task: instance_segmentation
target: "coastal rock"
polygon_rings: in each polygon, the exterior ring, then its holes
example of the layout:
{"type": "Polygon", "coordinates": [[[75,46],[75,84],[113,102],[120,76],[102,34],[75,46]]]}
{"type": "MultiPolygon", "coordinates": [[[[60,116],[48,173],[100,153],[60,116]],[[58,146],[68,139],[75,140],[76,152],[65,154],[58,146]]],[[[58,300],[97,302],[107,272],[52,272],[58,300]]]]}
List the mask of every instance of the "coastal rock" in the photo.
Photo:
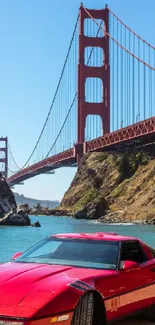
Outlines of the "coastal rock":
{"type": "Polygon", "coordinates": [[[69,211],[66,209],[62,210],[64,209],[58,210],[60,209],[50,209],[49,211],[49,215],[58,216],[63,216],[61,217],[66,216],[73,216],[73,214],[69,209],[69,211]]]}
{"type": "MultiPolygon", "coordinates": [[[[30,211],[28,204],[24,204],[17,207],[14,195],[10,188],[9,187],[5,179],[1,173],[0,174],[0,225],[13,226],[31,226],[31,221],[28,215],[30,211]]],[[[34,227],[39,227],[41,226],[39,222],[38,221],[33,224],[34,227]]]]}
{"type": "Polygon", "coordinates": [[[78,211],[74,214],[74,218],[79,219],[85,219],[94,220],[98,219],[102,216],[104,216],[106,210],[109,208],[108,205],[107,201],[104,198],[100,197],[99,198],[94,200],[88,204],[85,208],[78,211]]]}
{"type": "Polygon", "coordinates": [[[73,218],[78,219],[87,219],[87,215],[86,208],[83,209],[78,211],[74,214],[73,218]]]}
{"type": "Polygon", "coordinates": [[[100,217],[98,220],[99,222],[104,223],[109,223],[107,224],[116,223],[121,223],[126,221],[124,220],[123,219],[123,213],[125,212],[121,211],[112,211],[108,210],[110,211],[106,211],[104,216],[100,217]]]}
{"type": "Polygon", "coordinates": [[[1,173],[0,174],[0,217],[1,217],[5,216],[3,215],[9,212],[12,208],[16,208],[16,204],[14,196],[5,179],[1,173]]]}
{"type": "Polygon", "coordinates": [[[9,211],[11,212],[5,214],[0,220],[0,225],[4,225],[9,226],[7,225],[16,226],[29,226],[31,225],[31,221],[28,215],[22,210],[20,210],[16,212],[13,210],[9,211]]]}
{"type": "Polygon", "coordinates": [[[35,221],[37,222],[33,222],[35,223],[30,226],[34,227],[41,227],[41,225],[39,221],[35,221]]]}
{"type": "Polygon", "coordinates": [[[87,218],[90,219],[98,219],[102,216],[104,216],[106,211],[109,207],[107,201],[106,202],[105,198],[100,197],[94,200],[90,203],[87,206],[87,218]]]}
{"type": "Polygon", "coordinates": [[[18,210],[22,210],[26,213],[29,214],[31,211],[31,209],[28,204],[24,203],[26,204],[18,204],[17,207],[18,210]]]}

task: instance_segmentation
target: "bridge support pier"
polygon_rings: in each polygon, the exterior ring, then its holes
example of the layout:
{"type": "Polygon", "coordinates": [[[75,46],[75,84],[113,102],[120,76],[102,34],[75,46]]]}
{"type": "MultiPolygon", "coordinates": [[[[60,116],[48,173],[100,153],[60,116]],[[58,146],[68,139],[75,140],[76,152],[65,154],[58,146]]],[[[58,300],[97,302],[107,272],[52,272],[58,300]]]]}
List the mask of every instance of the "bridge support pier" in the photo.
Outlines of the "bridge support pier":
{"type": "Polygon", "coordinates": [[[80,11],[80,21],[79,44],[79,52],[78,75],[78,136],[76,148],[77,150],[77,159],[78,165],[84,153],[85,129],[87,115],[99,115],[102,121],[102,126],[103,134],[110,133],[110,76],[109,53],[109,12],[107,7],[102,10],[85,10],[81,4],[80,11]],[[85,101],[85,84],[87,78],[96,78],[101,79],[102,83],[102,102],[89,102],[85,101]],[[85,19],[91,19],[92,16],[95,19],[101,20],[104,24],[104,37],[89,37],[85,35],[84,30],[84,25],[85,19]],[[98,47],[103,50],[103,61],[101,66],[89,66],[85,64],[85,49],[90,46],[91,48],[98,47]]]}
{"type": "Polygon", "coordinates": [[[86,142],[81,142],[83,143],[78,143],[74,145],[75,149],[75,153],[77,161],[78,166],[79,165],[81,160],[83,156],[86,152],[86,142]]]}
{"type": "Polygon", "coordinates": [[[7,137],[1,137],[0,139],[0,143],[2,143],[5,145],[1,145],[0,150],[0,152],[3,152],[4,154],[4,156],[2,157],[0,157],[0,173],[2,173],[2,174],[6,179],[8,176],[8,141],[7,137]]]}

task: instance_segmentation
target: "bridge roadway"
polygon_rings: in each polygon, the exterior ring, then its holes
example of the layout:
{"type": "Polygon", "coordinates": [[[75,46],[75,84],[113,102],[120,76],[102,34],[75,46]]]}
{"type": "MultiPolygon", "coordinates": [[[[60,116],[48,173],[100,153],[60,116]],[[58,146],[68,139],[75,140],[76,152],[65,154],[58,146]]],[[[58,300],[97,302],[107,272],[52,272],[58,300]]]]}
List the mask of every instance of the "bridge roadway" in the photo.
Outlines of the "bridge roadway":
{"type": "MultiPolygon", "coordinates": [[[[155,117],[137,123],[121,129],[110,133],[87,142],[83,142],[83,153],[95,152],[100,151],[116,151],[131,147],[144,145],[148,143],[152,143],[155,142],[155,117]]],[[[72,166],[76,166],[77,163],[76,146],[75,147],[45,159],[21,170],[7,179],[8,184],[11,186],[18,184],[30,178],[40,174],[46,173],[61,167],[72,166]]]]}

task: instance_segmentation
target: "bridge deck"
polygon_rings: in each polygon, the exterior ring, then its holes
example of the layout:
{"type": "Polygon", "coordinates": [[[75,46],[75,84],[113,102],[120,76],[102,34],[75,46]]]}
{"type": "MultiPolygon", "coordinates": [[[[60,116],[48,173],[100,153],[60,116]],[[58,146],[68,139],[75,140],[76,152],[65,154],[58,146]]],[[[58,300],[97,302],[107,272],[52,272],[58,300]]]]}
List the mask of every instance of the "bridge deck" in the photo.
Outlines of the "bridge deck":
{"type": "MultiPolygon", "coordinates": [[[[146,120],[111,133],[107,134],[103,136],[90,141],[84,143],[84,153],[99,151],[112,150],[120,150],[129,147],[138,146],[143,145],[147,143],[155,142],[155,117],[146,120]]],[[[70,148],[72,149],[67,150],[56,155],[50,157],[32,165],[21,170],[17,173],[7,179],[8,184],[11,186],[18,184],[25,180],[33,177],[40,174],[45,173],[58,168],[68,166],[75,166],[76,162],[76,155],[75,148],[70,148]]]]}

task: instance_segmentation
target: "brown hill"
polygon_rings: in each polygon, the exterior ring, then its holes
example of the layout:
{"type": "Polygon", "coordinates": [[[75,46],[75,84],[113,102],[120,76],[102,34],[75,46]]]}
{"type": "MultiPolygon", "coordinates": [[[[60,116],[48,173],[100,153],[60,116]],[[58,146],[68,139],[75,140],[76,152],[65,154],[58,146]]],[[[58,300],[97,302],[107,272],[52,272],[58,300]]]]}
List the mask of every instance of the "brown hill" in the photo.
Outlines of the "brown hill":
{"type": "Polygon", "coordinates": [[[140,149],[133,149],[125,152],[117,153],[93,153],[85,156],[82,161],[76,174],[68,190],[65,194],[60,206],[60,210],[67,211],[69,215],[74,215],[78,218],[86,218],[97,219],[101,217],[101,221],[106,222],[140,222],[155,223],[155,153],[154,144],[140,149]]]}

